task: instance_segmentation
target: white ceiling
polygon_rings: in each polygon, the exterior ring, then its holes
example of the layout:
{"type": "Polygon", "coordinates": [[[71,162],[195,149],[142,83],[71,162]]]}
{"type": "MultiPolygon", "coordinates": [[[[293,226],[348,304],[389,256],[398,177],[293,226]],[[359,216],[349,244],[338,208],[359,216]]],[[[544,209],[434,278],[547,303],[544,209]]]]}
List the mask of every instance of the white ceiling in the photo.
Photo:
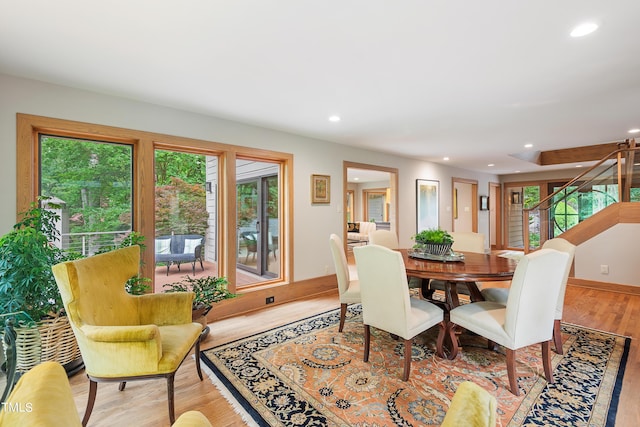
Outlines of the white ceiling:
{"type": "Polygon", "coordinates": [[[0,72],[144,101],[341,143],[442,163],[445,155],[452,166],[500,174],[542,169],[513,155],[526,155],[525,143],[533,144],[532,152],[624,140],[629,129],[640,126],[640,0],[527,0],[517,1],[335,0],[313,1],[287,0],[183,0],[95,0],[0,0],[0,72]],[[589,19],[599,24],[597,32],[579,39],[569,37],[572,27],[589,19]],[[338,124],[326,120],[332,113],[342,116],[338,124]]]}

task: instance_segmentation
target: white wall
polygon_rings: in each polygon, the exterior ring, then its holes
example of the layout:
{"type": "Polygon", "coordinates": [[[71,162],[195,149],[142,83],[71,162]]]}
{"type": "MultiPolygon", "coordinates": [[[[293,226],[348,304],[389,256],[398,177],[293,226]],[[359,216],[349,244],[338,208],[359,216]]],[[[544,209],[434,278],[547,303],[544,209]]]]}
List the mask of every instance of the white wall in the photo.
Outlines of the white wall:
{"type": "Polygon", "coordinates": [[[576,248],[575,261],[575,277],[595,281],[640,286],[640,273],[637,264],[637,257],[640,252],[640,224],[628,224],[618,224],[588,241],[583,243],[576,248]],[[601,266],[608,266],[608,274],[601,273],[601,266]]]}
{"type": "MultiPolygon", "coordinates": [[[[16,113],[22,113],[119,127],[292,153],[294,157],[294,280],[301,280],[325,275],[325,266],[333,273],[333,264],[328,246],[326,251],[318,250],[332,232],[341,235],[344,228],[343,219],[342,180],[343,160],[399,168],[399,211],[398,226],[400,243],[408,247],[415,231],[415,179],[434,179],[440,181],[440,226],[451,231],[451,176],[477,180],[480,188],[487,188],[489,181],[498,181],[497,176],[477,173],[351,147],[226,120],[112,96],[0,74],[0,148],[3,155],[0,161],[0,180],[3,184],[0,208],[0,235],[9,231],[16,218],[16,113]],[[331,203],[326,205],[310,205],[310,178],[311,174],[331,175],[331,203]]],[[[488,233],[488,216],[480,215],[479,232],[488,233]]]]}

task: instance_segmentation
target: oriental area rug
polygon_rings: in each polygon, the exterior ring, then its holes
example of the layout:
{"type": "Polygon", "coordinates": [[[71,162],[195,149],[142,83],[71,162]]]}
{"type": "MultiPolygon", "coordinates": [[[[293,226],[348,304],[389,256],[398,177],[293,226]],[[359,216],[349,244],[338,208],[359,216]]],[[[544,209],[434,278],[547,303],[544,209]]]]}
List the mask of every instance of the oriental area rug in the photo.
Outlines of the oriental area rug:
{"type": "Polygon", "coordinates": [[[266,426],[427,426],[440,424],[459,383],[468,380],[477,383],[496,397],[498,404],[498,426],[613,426],[630,342],[629,338],[563,323],[564,356],[553,353],[554,385],[545,382],[539,344],[517,351],[517,374],[521,393],[518,398],[509,392],[504,350],[490,351],[484,338],[465,333],[460,336],[461,348],[455,360],[444,360],[435,355],[436,327],[420,335],[414,341],[410,381],[402,382],[403,344],[385,332],[372,328],[370,363],[363,362],[363,329],[360,305],[350,306],[343,333],[338,332],[339,311],[334,310],[204,351],[202,358],[214,383],[251,425],[266,426]]]}

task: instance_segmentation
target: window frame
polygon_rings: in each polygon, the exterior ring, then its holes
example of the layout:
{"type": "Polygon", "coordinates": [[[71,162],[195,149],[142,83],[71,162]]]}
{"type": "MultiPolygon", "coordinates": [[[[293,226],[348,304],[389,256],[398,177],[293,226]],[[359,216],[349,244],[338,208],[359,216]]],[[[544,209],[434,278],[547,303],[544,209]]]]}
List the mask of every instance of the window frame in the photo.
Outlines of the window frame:
{"type": "MultiPolygon", "coordinates": [[[[40,178],[39,173],[40,154],[38,142],[40,134],[87,139],[133,145],[133,229],[145,236],[145,241],[152,242],[155,230],[155,199],[154,154],[156,149],[165,149],[219,156],[220,160],[218,202],[219,209],[218,222],[219,237],[218,241],[219,273],[228,279],[230,290],[235,293],[236,273],[236,260],[235,235],[236,231],[235,180],[236,157],[279,162],[281,167],[282,216],[279,255],[282,260],[282,274],[278,282],[270,282],[269,286],[289,284],[293,277],[293,265],[292,261],[293,247],[292,229],[293,219],[293,154],[220,143],[216,142],[115,127],[18,113],[17,120],[16,156],[17,160],[16,207],[16,218],[38,199],[40,178]]],[[[144,266],[142,273],[147,277],[154,277],[154,263],[152,251],[146,251],[143,255],[144,266]]]]}

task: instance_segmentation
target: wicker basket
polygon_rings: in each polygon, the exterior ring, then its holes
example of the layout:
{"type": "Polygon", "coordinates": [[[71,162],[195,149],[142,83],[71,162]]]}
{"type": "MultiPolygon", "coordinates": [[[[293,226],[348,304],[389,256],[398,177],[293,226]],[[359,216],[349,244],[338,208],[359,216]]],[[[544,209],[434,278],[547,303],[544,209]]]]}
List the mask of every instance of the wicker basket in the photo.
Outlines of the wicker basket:
{"type": "Polygon", "coordinates": [[[451,251],[452,243],[422,243],[420,249],[425,253],[440,256],[448,255],[451,251]]]}
{"type": "Polygon", "coordinates": [[[78,359],[81,356],[79,348],[67,316],[57,316],[57,317],[40,321],[35,328],[23,327],[14,328],[17,334],[16,343],[17,362],[16,371],[22,373],[26,372],[41,362],[50,361],[56,361],[63,365],[78,359]]]}

